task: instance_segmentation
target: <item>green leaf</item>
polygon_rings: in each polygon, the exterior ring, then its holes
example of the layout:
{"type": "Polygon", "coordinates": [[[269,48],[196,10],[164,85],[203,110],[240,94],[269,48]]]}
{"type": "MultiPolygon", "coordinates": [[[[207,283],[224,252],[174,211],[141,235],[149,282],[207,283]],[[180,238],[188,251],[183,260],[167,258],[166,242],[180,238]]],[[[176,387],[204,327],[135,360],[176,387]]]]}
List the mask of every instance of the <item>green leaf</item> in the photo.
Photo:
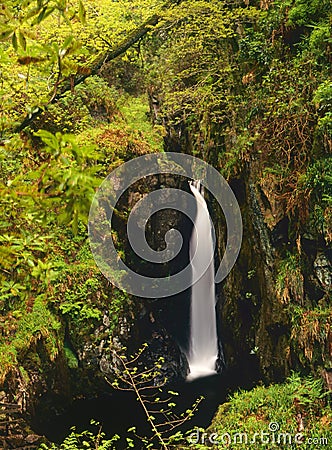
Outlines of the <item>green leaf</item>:
{"type": "Polygon", "coordinates": [[[59,150],[59,142],[57,138],[51,133],[45,130],[39,130],[34,134],[39,137],[40,137],[43,142],[52,149],[57,150],[59,150]]]}
{"type": "Polygon", "coordinates": [[[40,10],[40,8],[36,7],[37,8],[33,8],[29,11],[27,13],[25,17],[27,19],[28,19],[35,16],[40,10]]]}
{"type": "Polygon", "coordinates": [[[0,33],[0,40],[5,40],[10,36],[11,36],[13,32],[14,31],[10,28],[6,30],[2,30],[0,33]]]}
{"type": "Polygon", "coordinates": [[[41,22],[54,12],[55,8],[56,7],[49,7],[49,8],[45,6],[41,11],[34,21],[33,20],[32,25],[40,24],[41,22]]]}
{"type": "Polygon", "coordinates": [[[15,31],[12,36],[12,44],[15,50],[17,51],[18,47],[18,42],[17,37],[15,31]]]}
{"type": "Polygon", "coordinates": [[[73,35],[69,35],[65,40],[62,46],[62,48],[63,50],[68,48],[71,44],[74,38],[74,36],[73,35]]]}
{"type": "Polygon", "coordinates": [[[84,6],[82,0],[80,0],[79,3],[79,9],[78,11],[79,19],[84,26],[86,23],[86,11],[84,6]]]}
{"type": "Polygon", "coordinates": [[[169,390],[168,393],[172,395],[178,396],[180,394],[177,392],[169,390]]]}
{"type": "Polygon", "coordinates": [[[26,47],[27,43],[26,39],[24,35],[21,31],[19,31],[18,38],[19,43],[21,47],[25,50],[26,50],[26,47]]]}
{"type": "Polygon", "coordinates": [[[45,7],[44,7],[39,14],[36,20],[37,25],[38,24],[44,19],[46,12],[47,8],[45,7]]]}

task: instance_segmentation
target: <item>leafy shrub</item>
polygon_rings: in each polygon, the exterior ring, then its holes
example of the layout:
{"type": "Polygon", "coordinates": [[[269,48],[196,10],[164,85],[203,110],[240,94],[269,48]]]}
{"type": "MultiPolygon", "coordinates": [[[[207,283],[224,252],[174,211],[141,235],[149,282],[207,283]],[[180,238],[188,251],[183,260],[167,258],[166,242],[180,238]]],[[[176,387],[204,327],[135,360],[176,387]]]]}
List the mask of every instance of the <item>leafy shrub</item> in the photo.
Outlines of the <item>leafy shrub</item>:
{"type": "Polygon", "coordinates": [[[91,116],[98,121],[111,121],[118,109],[117,104],[120,94],[115,88],[109,86],[105,80],[97,76],[87,78],[84,83],[78,86],[75,90],[77,96],[88,110],[91,116]]]}
{"type": "Polygon", "coordinates": [[[246,35],[239,40],[239,51],[240,60],[244,62],[249,62],[255,65],[259,64],[262,66],[268,65],[271,61],[272,58],[271,51],[268,47],[268,44],[266,38],[263,33],[254,31],[249,29],[246,31],[246,35]]]}
{"type": "Polygon", "coordinates": [[[332,107],[332,83],[329,79],[320,84],[314,94],[313,99],[314,103],[316,104],[319,111],[331,111],[332,107]]]}
{"type": "Polygon", "coordinates": [[[330,6],[329,0],[295,0],[292,6],[289,10],[288,15],[288,25],[306,26],[318,21],[320,18],[324,17],[329,10],[330,6]]]}
{"type": "Polygon", "coordinates": [[[308,361],[312,368],[322,366],[330,366],[332,362],[329,349],[329,337],[332,324],[332,313],[330,307],[319,306],[313,309],[307,309],[297,306],[291,307],[292,328],[291,337],[292,341],[292,345],[301,362],[307,367],[308,361]]]}
{"type": "MultiPolygon", "coordinates": [[[[63,442],[59,445],[53,444],[48,445],[42,443],[38,450],[88,450],[92,450],[96,449],[101,450],[112,450],[116,449],[115,443],[119,438],[118,434],[109,439],[105,439],[105,433],[103,433],[101,427],[99,427],[99,430],[95,433],[86,430],[81,432],[77,432],[73,426],[71,434],[65,438],[63,442]]],[[[92,420],[90,424],[98,426],[99,424],[92,420]]]]}
{"type": "MultiPolygon", "coordinates": [[[[235,450],[264,448],[270,450],[280,448],[297,448],[296,443],[288,444],[288,440],[283,446],[284,433],[294,437],[301,430],[302,435],[301,448],[310,450],[313,446],[306,443],[308,437],[321,437],[330,442],[332,438],[331,428],[332,414],[323,388],[322,381],[311,378],[301,378],[298,374],[294,374],[283,384],[276,384],[268,387],[260,386],[250,391],[240,391],[231,396],[229,401],[220,406],[211,426],[207,430],[210,434],[215,431],[221,440],[222,436],[232,440],[226,447],[235,450]],[[282,433],[281,442],[278,443],[278,433],[282,433]],[[265,433],[264,440],[259,438],[265,433]],[[248,439],[246,442],[245,435],[248,439]]],[[[194,448],[207,449],[211,447],[197,444],[194,448]]]]}

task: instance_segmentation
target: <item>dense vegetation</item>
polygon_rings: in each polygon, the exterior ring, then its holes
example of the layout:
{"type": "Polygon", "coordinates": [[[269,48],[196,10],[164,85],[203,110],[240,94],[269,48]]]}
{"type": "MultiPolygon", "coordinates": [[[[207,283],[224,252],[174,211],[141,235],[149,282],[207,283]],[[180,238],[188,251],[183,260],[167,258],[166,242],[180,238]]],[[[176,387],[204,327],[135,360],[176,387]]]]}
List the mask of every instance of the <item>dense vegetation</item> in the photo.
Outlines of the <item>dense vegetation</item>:
{"type": "MultiPolygon", "coordinates": [[[[74,377],[86,379],[78,351],[87,339],[98,346],[101,338],[95,333],[107,308],[110,320],[106,340],[120,332],[121,317],[133,317],[135,310],[133,299],[109,285],[95,265],[87,238],[87,221],[91,200],[99,183],[113,168],[136,156],[165,149],[185,151],[209,161],[229,180],[246,180],[258,187],[266,204],[264,220],[269,230],[274,230],[281,219],[287,218],[288,236],[275,253],[275,298],[286,314],[290,329],[284,352],[296,355],[296,364],[288,363],[304,374],[319,377],[321,369],[331,369],[331,263],[325,255],[331,255],[332,229],[332,106],[331,49],[332,8],[329,0],[291,0],[179,1],[137,0],[107,1],[5,0],[0,8],[0,103],[0,191],[1,195],[0,278],[0,379],[13,402],[17,388],[32,393],[34,380],[45,377],[61,363],[74,377]],[[309,255],[313,241],[325,257],[319,281],[312,282],[312,261],[309,255]]],[[[260,387],[251,392],[237,394],[221,407],[211,427],[219,433],[245,429],[249,433],[274,420],[291,432],[298,430],[297,414],[304,416],[306,433],[326,435],[331,422],[323,386],[309,378],[302,380],[295,375],[284,384],[260,387]]],[[[112,448],[113,444],[99,433],[98,437],[71,435],[60,448],[112,448]]],[[[245,300],[255,309],[255,294],[248,291],[245,300]]],[[[77,386],[72,395],[80,395],[81,386],[77,386]]],[[[255,278],[255,266],[249,278],[255,278]]]]}

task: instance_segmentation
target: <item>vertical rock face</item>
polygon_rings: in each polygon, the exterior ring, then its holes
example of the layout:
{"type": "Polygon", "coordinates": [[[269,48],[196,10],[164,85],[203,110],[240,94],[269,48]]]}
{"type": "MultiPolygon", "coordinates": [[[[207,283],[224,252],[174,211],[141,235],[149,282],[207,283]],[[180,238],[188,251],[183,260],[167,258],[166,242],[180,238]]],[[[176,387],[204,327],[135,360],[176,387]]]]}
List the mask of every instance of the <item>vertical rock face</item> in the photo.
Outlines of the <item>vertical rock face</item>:
{"type": "MultiPolygon", "coordinates": [[[[244,228],[242,247],[237,263],[220,288],[219,298],[220,330],[225,353],[226,364],[243,375],[243,381],[249,382],[262,375],[275,380],[281,379],[287,370],[288,363],[284,348],[289,338],[289,327],[283,306],[278,301],[276,297],[274,276],[275,254],[275,249],[272,244],[270,234],[264,220],[259,201],[259,194],[255,186],[249,182],[233,183],[233,188],[240,203],[244,228]]],[[[219,249],[218,254],[220,260],[223,252],[224,227],[219,225],[218,230],[219,249]]]]}
{"type": "MultiPolygon", "coordinates": [[[[280,198],[273,177],[259,177],[261,169],[259,160],[247,161],[238,177],[228,180],[240,204],[243,222],[243,242],[238,260],[228,277],[217,288],[218,331],[231,381],[235,385],[250,385],[259,379],[267,381],[281,381],[293,370],[303,369],[316,372],[319,367],[329,369],[332,362],[332,348],[331,317],[327,307],[331,289],[332,254],[329,248],[329,237],[307,220],[301,221],[299,217],[291,217],[285,203],[280,198]]],[[[227,232],[222,211],[212,197],[207,197],[208,207],[216,230],[217,246],[215,257],[217,267],[223,256],[227,232]]],[[[183,133],[177,136],[176,144],[168,139],[166,143],[186,153],[194,147],[189,133],[183,133]]],[[[211,150],[205,153],[205,160],[219,169],[221,164],[215,159],[215,153],[211,150]]],[[[168,136],[176,136],[176,130],[169,131],[168,136]]],[[[222,146],[228,146],[232,144],[222,142],[222,146]]],[[[214,139],[218,140],[217,131],[214,139]]]]}
{"type": "MultiPolygon", "coordinates": [[[[318,304],[324,307],[331,285],[331,266],[330,253],[323,239],[313,235],[304,227],[295,237],[281,204],[277,202],[272,189],[268,199],[262,187],[247,174],[243,179],[230,181],[241,207],[244,229],[242,247],[237,263],[230,274],[218,289],[219,323],[227,366],[237,372],[244,383],[260,378],[270,381],[281,381],[292,369],[309,368],[311,363],[328,367],[331,354],[329,323],[316,320],[317,329],[324,326],[323,339],[313,335],[308,338],[305,319],[306,315],[297,317],[295,311],[315,309],[318,304]],[[290,263],[296,260],[296,266],[290,263]],[[291,259],[290,255],[298,255],[291,259]]],[[[223,223],[222,213],[210,203],[217,224],[218,250],[217,260],[221,258],[224,250],[225,229],[223,223]]]]}
{"type": "MultiPolygon", "coordinates": [[[[143,343],[148,343],[148,349],[144,354],[143,359],[147,365],[161,357],[165,359],[161,369],[162,374],[167,378],[168,382],[173,382],[185,379],[188,372],[188,365],[185,355],[181,348],[185,343],[185,335],[180,334],[185,328],[183,322],[186,318],[186,305],[188,298],[188,292],[170,298],[160,299],[150,299],[131,297],[133,304],[131,317],[120,319],[128,324],[122,334],[120,328],[115,334],[115,339],[128,346],[128,352],[136,352],[143,343]]],[[[125,250],[126,262],[136,272],[153,277],[165,277],[180,270],[188,264],[188,247],[191,225],[188,219],[178,211],[169,209],[162,209],[151,216],[146,225],[146,238],[149,245],[154,251],[161,251],[165,249],[165,235],[172,228],[178,229],[183,237],[184,246],[173,262],[160,264],[148,263],[138,258],[131,249],[126,236],[126,220],[118,219],[114,224],[116,230],[125,250]]],[[[147,177],[133,185],[121,200],[119,206],[119,210],[130,211],[137,202],[154,190],[158,189],[162,191],[163,187],[185,190],[190,191],[186,179],[170,174],[159,174],[161,175],[147,177]]],[[[113,375],[113,362],[105,348],[100,357],[100,370],[111,379],[113,375]]]]}

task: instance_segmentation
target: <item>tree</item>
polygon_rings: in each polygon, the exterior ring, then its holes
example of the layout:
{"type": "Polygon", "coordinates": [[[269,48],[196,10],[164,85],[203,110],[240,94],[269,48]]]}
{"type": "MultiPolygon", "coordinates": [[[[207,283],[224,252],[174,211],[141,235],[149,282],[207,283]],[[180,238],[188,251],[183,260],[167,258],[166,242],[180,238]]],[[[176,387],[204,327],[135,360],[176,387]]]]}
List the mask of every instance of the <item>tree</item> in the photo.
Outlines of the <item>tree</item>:
{"type": "MultiPolygon", "coordinates": [[[[13,116],[12,131],[20,132],[34,121],[49,105],[58,101],[69,91],[89,77],[98,73],[103,65],[123,54],[133,46],[158,24],[163,9],[167,8],[168,4],[157,5],[152,9],[146,0],[138,0],[134,2],[125,1],[109,6],[88,5],[87,10],[81,0],[77,2],[76,8],[66,1],[59,2],[49,0],[37,1],[36,7],[31,7],[30,2],[5,2],[3,9],[0,36],[6,43],[11,42],[12,48],[7,45],[0,47],[5,61],[8,56],[13,57],[13,50],[17,56],[17,74],[20,80],[19,84],[13,82],[12,77],[7,77],[2,73],[4,87],[10,87],[20,92],[19,101],[15,106],[16,111],[13,116]],[[128,9],[132,12],[133,20],[123,22],[122,17],[128,9]],[[56,35],[50,27],[57,16],[58,28],[56,35]],[[24,114],[24,108],[29,110],[22,122],[19,115],[24,114]],[[28,105],[26,94],[30,97],[36,103],[28,105]],[[22,66],[27,68],[26,73],[20,73],[22,66]],[[112,17],[112,29],[109,28],[109,18],[112,17]],[[35,101],[40,94],[44,90],[41,100],[35,101]],[[33,33],[31,29],[37,30],[37,36],[33,33]],[[40,81],[40,73],[45,75],[40,81]],[[141,23],[137,24],[137,17],[141,23]],[[80,25],[76,24],[79,18],[80,25]],[[96,45],[91,45],[92,40],[96,45]]],[[[12,59],[7,59],[8,63],[12,64],[12,59]]]]}
{"type": "MultiPolygon", "coordinates": [[[[124,352],[127,348],[123,347],[119,352],[113,345],[111,352],[115,366],[115,381],[108,382],[116,389],[134,392],[137,400],[143,410],[152,432],[151,437],[142,437],[137,435],[148,448],[154,448],[154,443],[158,442],[161,449],[167,450],[176,442],[182,438],[182,433],[173,434],[175,430],[191,419],[203,398],[199,398],[186,412],[179,415],[174,412],[175,403],[174,398],[179,393],[167,389],[167,379],[162,372],[162,367],[164,359],[161,357],[150,366],[145,364],[143,360],[144,356],[144,352],[149,346],[144,343],[137,353],[128,357],[124,352]]],[[[131,431],[135,431],[134,427],[131,431]]]]}

